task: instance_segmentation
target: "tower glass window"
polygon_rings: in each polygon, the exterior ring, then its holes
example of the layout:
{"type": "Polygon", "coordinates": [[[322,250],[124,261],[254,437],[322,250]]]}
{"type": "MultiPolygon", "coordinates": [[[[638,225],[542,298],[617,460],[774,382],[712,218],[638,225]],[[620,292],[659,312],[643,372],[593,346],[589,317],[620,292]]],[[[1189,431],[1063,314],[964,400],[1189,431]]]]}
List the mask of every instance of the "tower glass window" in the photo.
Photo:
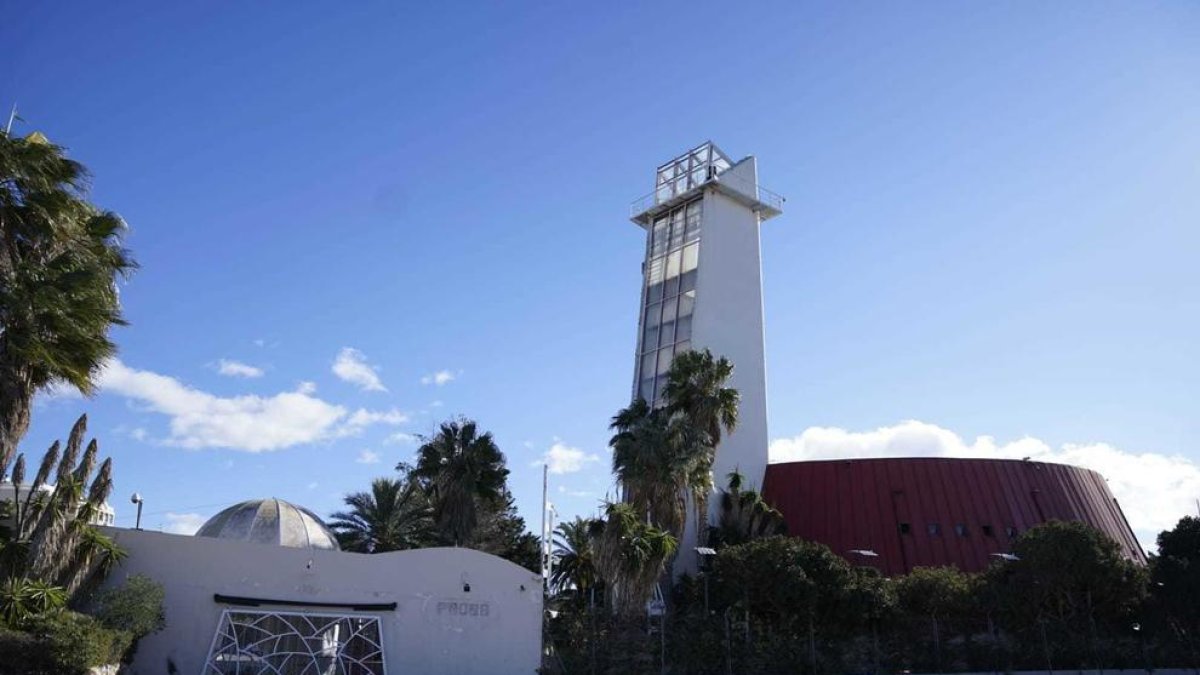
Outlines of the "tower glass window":
{"type": "MultiPolygon", "coordinates": [[[[667,373],[674,356],[690,348],[697,268],[699,263],[700,229],[703,202],[701,197],[675,207],[657,216],[648,230],[647,241],[647,257],[644,266],[645,288],[640,337],[636,395],[653,404],[660,404],[667,373]]],[[[681,178],[686,182],[692,174],[684,172],[679,176],[672,175],[672,181],[681,178]]]]}

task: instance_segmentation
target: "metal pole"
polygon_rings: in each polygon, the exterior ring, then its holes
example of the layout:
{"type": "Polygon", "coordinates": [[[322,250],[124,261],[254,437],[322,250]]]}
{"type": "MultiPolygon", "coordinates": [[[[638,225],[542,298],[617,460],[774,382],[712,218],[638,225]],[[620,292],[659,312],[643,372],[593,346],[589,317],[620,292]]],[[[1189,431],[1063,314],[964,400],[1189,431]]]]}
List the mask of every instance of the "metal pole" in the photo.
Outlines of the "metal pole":
{"type": "Polygon", "coordinates": [[[1046,633],[1045,622],[1044,618],[1039,618],[1040,629],[1046,661],[1048,675],[1053,675],[1053,666],[1051,660],[1051,655],[1046,633]]]}
{"type": "Polygon", "coordinates": [[[543,480],[542,503],[541,526],[540,557],[540,570],[542,578],[543,590],[544,596],[547,586],[547,541],[546,518],[548,505],[547,498],[548,470],[548,465],[543,464],[543,480]]]}
{"type": "Polygon", "coordinates": [[[666,665],[665,642],[665,611],[660,616],[660,638],[661,660],[661,673],[665,674],[667,671],[666,665]]]}
{"type": "Polygon", "coordinates": [[[142,514],[143,505],[143,501],[139,500],[137,504],[137,511],[135,525],[135,530],[140,530],[140,522],[142,514]]]}
{"type": "Polygon", "coordinates": [[[5,131],[6,135],[10,134],[13,122],[16,116],[17,107],[15,103],[14,103],[11,109],[9,118],[8,119],[5,131]]]}
{"type": "Polygon", "coordinates": [[[543,606],[540,618],[541,657],[544,663],[546,652],[546,627],[548,584],[546,569],[547,556],[546,551],[547,538],[546,531],[547,493],[547,478],[548,466],[543,463],[543,484],[541,526],[539,549],[541,580],[541,590],[543,606]]]}
{"type": "Polygon", "coordinates": [[[809,645],[811,661],[814,675],[818,672],[818,666],[816,649],[814,624],[810,608],[810,614],[808,618],[809,645]]]}
{"type": "Polygon", "coordinates": [[[723,614],[725,634],[726,658],[726,675],[732,675],[732,647],[729,614],[731,608],[727,608],[723,614]]]}
{"type": "Polygon", "coordinates": [[[873,617],[871,621],[872,631],[873,653],[873,674],[878,675],[880,672],[880,656],[878,634],[878,620],[873,617]]]}
{"type": "Polygon", "coordinates": [[[707,570],[704,574],[704,591],[705,613],[706,618],[710,614],[709,601],[709,592],[708,573],[707,570]]]}
{"type": "Polygon", "coordinates": [[[554,530],[555,526],[555,518],[557,514],[553,506],[549,504],[549,529],[547,535],[546,562],[547,588],[549,588],[550,579],[553,574],[553,558],[551,550],[552,544],[552,539],[550,535],[554,530]]]}

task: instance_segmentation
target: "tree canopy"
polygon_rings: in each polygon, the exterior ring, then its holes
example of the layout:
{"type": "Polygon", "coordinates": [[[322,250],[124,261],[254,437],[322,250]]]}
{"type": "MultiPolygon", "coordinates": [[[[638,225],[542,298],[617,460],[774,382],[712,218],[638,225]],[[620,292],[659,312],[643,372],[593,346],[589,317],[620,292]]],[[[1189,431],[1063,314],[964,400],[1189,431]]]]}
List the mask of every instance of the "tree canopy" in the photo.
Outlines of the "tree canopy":
{"type": "Polygon", "coordinates": [[[370,492],[357,492],[346,496],[343,501],[349,510],[332,513],[328,526],[334,531],[343,550],[366,553],[378,553],[428,546],[433,534],[431,512],[426,494],[416,482],[402,478],[383,478],[373,479],[370,492]]]}
{"type": "Polygon", "coordinates": [[[32,400],[35,392],[56,382],[71,386],[86,394],[94,389],[96,373],[117,350],[109,335],[110,327],[123,324],[116,281],[134,270],[135,263],[121,241],[125,226],[121,218],[86,201],[88,174],[83,165],[67,157],[64,150],[36,132],[20,139],[0,130],[0,480],[7,476],[8,466],[29,426],[32,400]]]}
{"type": "Polygon", "coordinates": [[[443,422],[435,434],[422,439],[416,465],[409,475],[421,483],[432,501],[434,521],[439,533],[449,544],[462,545],[470,541],[479,525],[481,511],[500,506],[504,498],[508,473],[504,457],[490,432],[480,432],[475,421],[464,418],[443,422]]]}

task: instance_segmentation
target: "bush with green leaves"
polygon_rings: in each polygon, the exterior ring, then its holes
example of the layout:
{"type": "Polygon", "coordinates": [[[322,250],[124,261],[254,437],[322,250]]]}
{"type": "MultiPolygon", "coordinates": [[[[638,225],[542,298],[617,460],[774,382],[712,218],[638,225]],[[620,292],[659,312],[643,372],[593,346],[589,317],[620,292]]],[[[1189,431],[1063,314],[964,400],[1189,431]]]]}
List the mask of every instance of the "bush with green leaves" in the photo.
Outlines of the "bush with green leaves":
{"type": "Polygon", "coordinates": [[[133,575],[119,586],[108,588],[98,593],[92,601],[89,613],[110,629],[122,631],[131,635],[134,640],[162,629],[166,625],[163,605],[165,593],[162,585],[143,575],[133,575]]]}
{"type": "Polygon", "coordinates": [[[132,637],[123,631],[109,629],[94,617],[66,610],[44,614],[30,619],[22,632],[0,630],[0,675],[81,675],[93,667],[117,663],[132,642],[132,637]]]}
{"type": "Polygon", "coordinates": [[[1167,620],[1177,631],[1188,636],[1190,640],[1195,640],[1200,632],[1200,518],[1185,515],[1173,529],[1161,532],[1157,539],[1158,551],[1152,565],[1152,590],[1156,600],[1163,609],[1167,620]]]}

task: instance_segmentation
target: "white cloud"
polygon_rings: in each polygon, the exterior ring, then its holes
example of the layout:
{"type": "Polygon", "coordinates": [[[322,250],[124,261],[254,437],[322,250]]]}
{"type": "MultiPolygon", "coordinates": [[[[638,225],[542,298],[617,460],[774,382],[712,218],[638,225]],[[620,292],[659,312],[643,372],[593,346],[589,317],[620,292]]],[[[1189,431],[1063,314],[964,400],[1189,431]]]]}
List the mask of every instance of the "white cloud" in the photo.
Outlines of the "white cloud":
{"type": "Polygon", "coordinates": [[[561,442],[555,442],[544,454],[542,458],[534,461],[531,465],[538,466],[544,464],[549,467],[549,472],[553,474],[562,474],[573,473],[583,470],[587,464],[600,462],[599,456],[594,454],[587,454],[581,449],[570,447],[561,442]]]}
{"type": "Polygon", "coordinates": [[[184,535],[192,535],[206,522],[207,518],[197,513],[174,513],[168,512],[165,516],[165,523],[162,530],[169,533],[184,535]]]}
{"type": "MultiPolygon", "coordinates": [[[[432,384],[438,386],[444,385],[456,379],[457,374],[448,370],[438,370],[440,371],[423,376],[420,381],[422,385],[428,385],[432,384]]],[[[458,374],[462,374],[460,370],[458,374]]]]}
{"type": "Polygon", "coordinates": [[[365,355],[361,351],[347,346],[340,351],[333,364],[332,371],[338,378],[356,385],[365,391],[387,391],[374,367],[367,363],[365,355]]]}
{"type": "Polygon", "coordinates": [[[405,423],[409,420],[408,415],[395,408],[385,411],[373,411],[360,408],[350,415],[346,422],[347,429],[352,430],[375,424],[384,424],[393,426],[405,423]]]}
{"type": "Polygon", "coordinates": [[[417,442],[418,437],[412,434],[401,432],[397,432],[390,435],[385,439],[385,443],[404,444],[412,444],[417,442]]]}
{"type": "Polygon", "coordinates": [[[317,390],[317,385],[311,381],[300,381],[297,386],[297,392],[308,395],[314,394],[317,390]]]}
{"type": "Polygon", "coordinates": [[[590,491],[573,490],[569,489],[559,484],[558,489],[558,493],[573,497],[589,497],[594,495],[590,491]]]}
{"type": "Polygon", "coordinates": [[[1196,496],[1200,494],[1200,466],[1185,457],[1123,451],[1105,443],[1067,444],[1055,448],[1038,439],[1027,437],[999,445],[991,436],[981,436],[969,443],[952,431],[921,421],[906,421],[896,425],[863,432],[854,432],[832,427],[810,427],[798,436],[771,441],[769,453],[771,462],[878,457],[975,457],[1005,459],[1021,459],[1077,465],[1097,471],[1108,480],[1108,485],[1144,546],[1152,545],[1159,531],[1173,527],[1179,518],[1192,512],[1196,496]]]}
{"type": "Polygon", "coordinates": [[[217,366],[218,373],[224,376],[248,378],[256,378],[261,377],[264,373],[263,369],[233,360],[225,359],[218,359],[217,366]]]}
{"type": "Polygon", "coordinates": [[[143,428],[139,427],[133,429],[129,432],[129,436],[134,440],[141,442],[144,442],[148,437],[148,432],[143,428]]]}
{"type": "Polygon", "coordinates": [[[169,416],[170,436],[163,441],[167,444],[191,449],[208,448],[226,448],[251,452],[271,451],[332,438],[356,434],[369,424],[393,424],[404,415],[398,411],[373,412],[359,409],[352,414],[344,407],[315,398],[303,388],[270,396],[247,395],[230,397],[221,397],[190,387],[171,377],[129,367],[114,358],[100,372],[98,382],[101,390],[130,398],[145,404],[148,409],[169,416]]]}
{"type": "Polygon", "coordinates": [[[77,388],[63,381],[55,381],[40,390],[37,394],[36,403],[41,404],[53,402],[73,400],[80,400],[84,398],[77,388]]]}
{"type": "Polygon", "coordinates": [[[355,461],[361,464],[375,464],[380,462],[380,454],[376,452],[367,449],[363,449],[359,454],[355,461]]]}

